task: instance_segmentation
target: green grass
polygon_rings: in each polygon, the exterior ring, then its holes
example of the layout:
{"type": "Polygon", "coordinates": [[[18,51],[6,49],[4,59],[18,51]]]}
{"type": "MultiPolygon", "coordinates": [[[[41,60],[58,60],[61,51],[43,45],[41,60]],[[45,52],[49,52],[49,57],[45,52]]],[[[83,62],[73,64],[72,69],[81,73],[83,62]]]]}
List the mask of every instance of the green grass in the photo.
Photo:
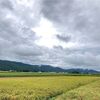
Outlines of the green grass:
{"type": "Polygon", "coordinates": [[[41,72],[43,73],[39,72],[0,72],[0,77],[33,77],[34,75],[34,77],[47,76],[64,76],[68,74],[66,73],[53,73],[41,72]]]}
{"type": "Polygon", "coordinates": [[[0,78],[0,100],[48,100],[59,95],[64,93],[70,90],[84,85],[97,80],[100,79],[99,77],[83,76],[60,76],[60,74],[58,78],[58,76],[53,76],[53,77],[49,75],[49,78],[48,76],[44,77],[46,76],[39,77],[41,76],[35,77],[36,76],[32,77],[15,77],[9,78],[11,77],[0,78]]]}
{"type": "Polygon", "coordinates": [[[44,77],[49,76],[94,76],[99,77],[100,75],[100,74],[90,75],[92,74],[73,74],[63,73],[59,73],[51,72],[53,73],[47,72],[41,72],[43,73],[35,72],[9,72],[5,71],[7,72],[3,71],[0,71],[0,77],[33,77],[34,76],[35,77],[46,76],[44,77]]]}

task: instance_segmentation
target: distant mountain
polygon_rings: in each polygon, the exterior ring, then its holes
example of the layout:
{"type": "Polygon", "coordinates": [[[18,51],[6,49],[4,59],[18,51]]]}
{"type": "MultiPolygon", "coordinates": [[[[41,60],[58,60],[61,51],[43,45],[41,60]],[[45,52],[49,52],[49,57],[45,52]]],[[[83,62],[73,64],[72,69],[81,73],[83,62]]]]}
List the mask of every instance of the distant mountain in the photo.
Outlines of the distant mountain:
{"type": "Polygon", "coordinates": [[[95,74],[100,73],[100,72],[95,70],[89,69],[76,68],[71,68],[73,69],[67,69],[67,72],[71,73],[75,73],[88,74],[95,74]]]}
{"type": "Polygon", "coordinates": [[[0,60],[0,70],[3,71],[12,71],[27,72],[63,72],[74,73],[78,73],[76,74],[81,73],[90,73],[91,74],[100,73],[100,72],[94,70],[84,69],[79,69],[81,68],[77,69],[74,68],[70,69],[63,69],[58,67],[54,67],[49,65],[34,65],[26,64],[19,62],[12,61],[0,60]]]}
{"type": "Polygon", "coordinates": [[[3,71],[15,71],[28,72],[40,72],[38,71],[43,72],[65,72],[65,70],[61,68],[57,67],[53,67],[49,65],[35,65],[25,64],[20,62],[8,61],[4,60],[0,60],[0,70],[3,71]]]}

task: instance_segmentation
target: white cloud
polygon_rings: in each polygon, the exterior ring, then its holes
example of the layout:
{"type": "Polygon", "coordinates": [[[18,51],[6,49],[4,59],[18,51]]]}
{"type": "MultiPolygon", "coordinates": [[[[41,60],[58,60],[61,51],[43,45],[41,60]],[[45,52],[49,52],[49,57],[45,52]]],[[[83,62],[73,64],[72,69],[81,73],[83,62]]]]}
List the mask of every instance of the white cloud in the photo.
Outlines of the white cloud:
{"type": "Polygon", "coordinates": [[[83,0],[85,1],[77,0],[0,0],[0,59],[4,59],[11,60],[20,61],[33,64],[49,64],[62,67],[67,67],[65,68],[71,67],[69,68],[74,67],[91,68],[100,70],[100,33],[100,11],[99,0],[83,0]]]}
{"type": "Polygon", "coordinates": [[[40,39],[36,41],[36,45],[37,44],[41,46],[45,46],[50,48],[54,48],[52,47],[59,44],[59,41],[57,41],[56,36],[56,34],[58,34],[57,30],[55,29],[52,23],[53,22],[51,22],[45,18],[42,17],[39,23],[39,25],[31,29],[38,35],[36,36],[40,37],[40,39]]]}

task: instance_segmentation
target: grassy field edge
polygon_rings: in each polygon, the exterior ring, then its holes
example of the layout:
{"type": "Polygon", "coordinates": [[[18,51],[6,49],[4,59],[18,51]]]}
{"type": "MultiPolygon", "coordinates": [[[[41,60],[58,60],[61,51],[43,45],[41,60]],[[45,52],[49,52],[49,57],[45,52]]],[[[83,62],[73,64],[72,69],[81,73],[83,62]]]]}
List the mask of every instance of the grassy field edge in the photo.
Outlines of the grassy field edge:
{"type": "Polygon", "coordinates": [[[100,79],[98,80],[96,80],[91,82],[78,87],[70,90],[66,92],[61,94],[62,95],[58,95],[54,97],[49,99],[50,100],[99,100],[100,96],[99,94],[100,92],[100,85],[99,87],[100,83],[100,79]],[[96,91],[97,90],[99,91],[96,91]]]}
{"type": "Polygon", "coordinates": [[[49,72],[0,72],[0,78],[4,77],[2,78],[7,77],[41,77],[46,76],[44,77],[48,76],[46,77],[51,76],[93,76],[100,77],[100,74],[75,74],[63,73],[49,72]]]}

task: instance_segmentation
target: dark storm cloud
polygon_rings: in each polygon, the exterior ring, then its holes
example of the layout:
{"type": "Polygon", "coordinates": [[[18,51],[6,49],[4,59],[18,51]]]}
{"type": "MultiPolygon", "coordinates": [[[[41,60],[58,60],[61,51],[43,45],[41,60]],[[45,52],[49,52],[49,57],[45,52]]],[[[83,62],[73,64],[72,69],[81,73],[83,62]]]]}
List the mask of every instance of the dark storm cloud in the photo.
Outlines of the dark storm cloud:
{"type": "Polygon", "coordinates": [[[5,9],[5,8],[8,9],[12,10],[13,8],[13,6],[11,2],[9,1],[11,0],[4,0],[2,1],[3,0],[0,1],[1,7],[5,9]]]}
{"type": "Polygon", "coordinates": [[[63,35],[65,36],[61,35],[58,35],[60,34],[56,35],[57,38],[62,41],[67,43],[68,42],[71,40],[71,36],[67,36],[63,35]]]}
{"type": "Polygon", "coordinates": [[[74,2],[74,0],[44,0],[44,5],[42,10],[45,16],[48,18],[57,22],[58,22],[62,23],[60,22],[65,21],[64,19],[66,18],[67,20],[68,16],[66,15],[69,15],[72,9],[72,6],[74,2]]]}

